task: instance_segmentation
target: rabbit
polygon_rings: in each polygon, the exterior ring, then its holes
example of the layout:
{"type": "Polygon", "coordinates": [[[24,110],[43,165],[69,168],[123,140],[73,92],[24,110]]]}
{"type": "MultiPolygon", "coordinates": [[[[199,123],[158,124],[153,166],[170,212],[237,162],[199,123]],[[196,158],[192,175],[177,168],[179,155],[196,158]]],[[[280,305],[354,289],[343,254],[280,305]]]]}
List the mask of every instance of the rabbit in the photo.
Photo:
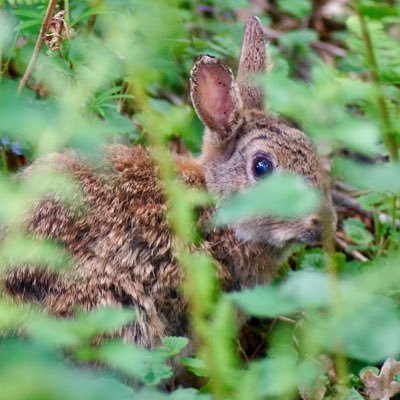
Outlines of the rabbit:
{"type": "MultiPolygon", "coordinates": [[[[40,200],[26,218],[27,231],[36,237],[53,239],[63,244],[73,257],[74,267],[61,273],[33,266],[19,266],[8,271],[3,282],[3,293],[17,301],[39,304],[59,317],[70,317],[78,307],[88,311],[103,306],[129,307],[138,311],[137,319],[117,333],[123,339],[147,348],[158,346],[165,335],[190,336],[187,301],[181,291],[183,272],[176,260],[173,249],[174,238],[167,221],[167,203],[159,177],[159,169],[146,148],[139,146],[112,145],[106,149],[105,165],[108,169],[100,173],[71,151],[42,158],[22,172],[21,179],[26,179],[43,165],[69,175],[78,183],[89,206],[85,213],[67,206],[54,194],[40,200]]],[[[200,56],[195,62],[190,75],[192,104],[205,127],[201,157],[172,155],[178,176],[187,187],[203,189],[222,199],[254,184],[275,171],[284,170],[301,175],[311,187],[319,189],[322,195],[321,207],[334,219],[328,176],[315,149],[305,134],[265,111],[261,89],[252,82],[251,75],[264,72],[269,68],[262,26],[258,18],[252,17],[246,24],[236,81],[231,71],[221,60],[208,55],[200,56]]],[[[238,222],[228,227],[210,227],[209,222],[215,210],[211,207],[200,210],[198,226],[203,238],[198,248],[214,258],[221,288],[227,292],[272,282],[292,243],[314,243],[320,241],[324,232],[319,211],[300,219],[280,219],[266,216],[238,222]]]]}

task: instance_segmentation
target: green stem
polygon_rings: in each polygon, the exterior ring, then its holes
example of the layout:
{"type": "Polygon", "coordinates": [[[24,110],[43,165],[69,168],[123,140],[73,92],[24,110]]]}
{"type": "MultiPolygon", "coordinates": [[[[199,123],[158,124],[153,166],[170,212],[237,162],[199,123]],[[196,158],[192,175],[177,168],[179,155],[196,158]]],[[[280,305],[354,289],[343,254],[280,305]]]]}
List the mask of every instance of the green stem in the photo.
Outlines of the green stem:
{"type": "Polygon", "coordinates": [[[69,15],[70,9],[69,0],[64,0],[64,9],[68,12],[65,15],[65,20],[68,25],[70,21],[70,17],[69,15]]]}
{"type": "Polygon", "coordinates": [[[1,155],[3,170],[4,174],[7,174],[8,172],[8,166],[6,153],[4,148],[2,146],[1,151],[1,155]]]}
{"type": "MultiPolygon", "coordinates": [[[[321,210],[321,220],[325,234],[323,243],[323,247],[327,258],[327,269],[332,299],[332,304],[331,311],[333,315],[338,316],[340,315],[342,308],[338,267],[335,255],[334,238],[334,232],[331,213],[326,209],[321,210]]],[[[344,353],[342,344],[339,340],[335,347],[335,366],[341,383],[344,387],[348,387],[348,380],[349,372],[347,359],[344,353]]]]}
{"type": "Polygon", "coordinates": [[[21,94],[25,87],[29,79],[37,59],[39,56],[40,50],[46,34],[49,28],[51,21],[52,16],[54,15],[54,11],[57,4],[57,0],[49,0],[46,12],[37,41],[34,48],[31,58],[18,87],[18,94],[21,94]]]}
{"type": "Polygon", "coordinates": [[[384,249],[383,246],[384,248],[382,241],[382,227],[381,223],[379,219],[379,210],[375,207],[373,211],[373,215],[375,234],[375,240],[376,246],[375,257],[379,257],[382,253],[384,249]]]}
{"type": "MultiPolygon", "coordinates": [[[[92,32],[95,26],[97,18],[97,14],[93,14],[95,15],[91,15],[88,19],[86,27],[86,32],[92,32]]],[[[95,4],[94,2],[94,7],[98,8],[103,6],[104,4],[104,0],[96,0],[95,4]]]]}
{"type": "MultiPolygon", "coordinates": [[[[14,35],[13,41],[7,58],[4,63],[2,71],[3,73],[7,73],[7,70],[8,72],[10,61],[11,63],[12,56],[14,53],[14,52],[18,38],[19,38],[19,32],[16,32],[14,35]]],[[[0,74],[1,76],[1,72],[0,74]]]]}
{"type": "MultiPolygon", "coordinates": [[[[157,133],[158,119],[154,118],[148,129],[148,139],[152,152],[152,156],[158,165],[160,172],[160,178],[164,186],[169,205],[169,223],[174,236],[174,253],[179,264],[185,272],[184,287],[188,300],[192,325],[198,345],[199,352],[206,364],[211,376],[210,387],[216,400],[226,400],[232,397],[232,389],[230,385],[230,378],[226,373],[226,369],[215,351],[214,338],[211,333],[213,326],[211,321],[218,302],[217,299],[212,310],[207,309],[204,303],[203,293],[193,273],[193,266],[195,262],[192,253],[196,235],[194,222],[191,232],[187,233],[187,230],[182,228],[178,218],[173,217],[179,213],[176,207],[183,207],[182,202],[178,202],[175,198],[178,194],[175,190],[177,184],[175,167],[168,151],[163,142],[163,136],[157,133]]],[[[141,89],[134,92],[136,101],[141,105],[144,115],[149,114],[149,121],[152,120],[145,93],[141,89]]]]}
{"type": "Polygon", "coordinates": [[[393,250],[395,241],[394,239],[396,232],[396,223],[397,209],[396,204],[397,206],[397,199],[396,195],[393,195],[391,198],[392,203],[391,205],[392,207],[391,208],[392,216],[391,214],[392,219],[390,236],[389,249],[389,251],[393,250]]]}
{"type": "Polygon", "coordinates": [[[378,66],[374,49],[370,33],[365,19],[360,9],[360,0],[354,0],[355,10],[360,23],[362,38],[364,42],[366,51],[366,58],[370,71],[371,80],[374,85],[376,94],[376,99],[379,116],[382,129],[383,138],[389,152],[391,159],[395,161],[399,160],[398,149],[391,124],[389,114],[387,109],[383,92],[382,85],[378,71],[378,66]]]}

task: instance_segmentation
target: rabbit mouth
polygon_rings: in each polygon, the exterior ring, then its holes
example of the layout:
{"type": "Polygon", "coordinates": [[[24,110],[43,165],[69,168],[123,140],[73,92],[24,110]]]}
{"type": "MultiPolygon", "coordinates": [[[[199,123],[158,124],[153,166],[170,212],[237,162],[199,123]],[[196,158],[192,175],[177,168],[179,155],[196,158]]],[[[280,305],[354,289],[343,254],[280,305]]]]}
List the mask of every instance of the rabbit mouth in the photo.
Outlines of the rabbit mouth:
{"type": "Polygon", "coordinates": [[[322,243],[323,241],[323,232],[322,228],[316,228],[312,230],[305,230],[299,237],[298,243],[299,242],[304,244],[313,245],[318,245],[322,243]]]}

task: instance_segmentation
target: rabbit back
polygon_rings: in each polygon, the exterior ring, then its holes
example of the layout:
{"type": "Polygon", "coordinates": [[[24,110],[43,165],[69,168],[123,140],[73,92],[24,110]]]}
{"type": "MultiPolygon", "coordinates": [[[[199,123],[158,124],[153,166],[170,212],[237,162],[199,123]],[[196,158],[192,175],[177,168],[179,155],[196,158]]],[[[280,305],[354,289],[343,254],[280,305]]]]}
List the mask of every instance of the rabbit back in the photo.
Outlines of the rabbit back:
{"type": "MultiPolygon", "coordinates": [[[[70,175],[82,191],[86,204],[69,208],[56,196],[47,196],[36,204],[26,220],[27,230],[35,236],[54,239],[63,244],[71,253],[75,262],[73,268],[59,275],[44,269],[32,267],[20,267],[10,271],[5,282],[6,293],[21,300],[40,303],[57,315],[69,316],[79,307],[87,311],[102,306],[115,306],[135,308],[140,316],[133,324],[118,333],[125,338],[147,347],[155,346],[166,335],[188,335],[189,331],[186,300],[182,294],[181,285],[184,274],[174,255],[174,239],[167,222],[167,205],[158,174],[158,168],[144,148],[115,145],[108,148],[105,168],[100,172],[90,167],[73,153],[53,155],[34,164],[23,173],[22,178],[28,179],[35,169],[44,165],[70,175]]],[[[234,290],[272,279],[274,264],[265,248],[239,242],[229,229],[207,228],[213,209],[200,210],[199,227],[205,237],[198,247],[214,258],[221,285],[225,290],[234,290]]],[[[204,178],[201,165],[193,158],[176,156],[174,161],[180,178],[187,186],[205,189],[204,178]]]]}

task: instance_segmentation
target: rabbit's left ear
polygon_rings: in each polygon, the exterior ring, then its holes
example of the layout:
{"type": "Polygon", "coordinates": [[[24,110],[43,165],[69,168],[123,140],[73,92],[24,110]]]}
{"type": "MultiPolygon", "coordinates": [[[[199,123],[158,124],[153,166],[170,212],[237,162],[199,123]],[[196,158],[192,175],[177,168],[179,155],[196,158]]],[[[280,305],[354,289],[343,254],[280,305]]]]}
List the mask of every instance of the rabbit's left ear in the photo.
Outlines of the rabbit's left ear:
{"type": "Polygon", "coordinates": [[[245,109],[263,109],[263,96],[261,88],[251,83],[251,79],[254,75],[266,72],[268,65],[268,60],[263,29],[260,21],[256,16],[249,19],[246,25],[243,39],[237,77],[241,97],[243,101],[243,105],[245,109]]]}
{"type": "Polygon", "coordinates": [[[199,57],[192,68],[191,75],[191,96],[193,104],[199,117],[208,128],[212,132],[217,134],[219,140],[223,141],[229,138],[234,131],[240,118],[241,110],[241,102],[238,88],[231,71],[223,62],[211,56],[205,55],[199,57]]]}

